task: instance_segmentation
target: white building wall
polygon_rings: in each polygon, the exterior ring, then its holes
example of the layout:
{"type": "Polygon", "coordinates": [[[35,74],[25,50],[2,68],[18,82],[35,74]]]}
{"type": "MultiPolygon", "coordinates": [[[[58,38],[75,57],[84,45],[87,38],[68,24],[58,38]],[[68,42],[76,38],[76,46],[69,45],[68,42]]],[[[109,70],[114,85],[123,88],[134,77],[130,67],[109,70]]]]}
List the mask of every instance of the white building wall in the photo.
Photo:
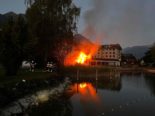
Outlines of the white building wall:
{"type": "MultiPolygon", "coordinates": [[[[100,64],[108,63],[108,65],[113,66],[120,66],[121,58],[121,50],[116,48],[108,48],[108,47],[104,49],[103,48],[99,49],[95,55],[92,57],[95,59],[100,59],[100,61],[98,60],[96,60],[96,65],[98,61],[99,62],[101,62],[97,64],[99,64],[102,63],[100,64]]],[[[93,62],[95,62],[94,60],[93,62]]]]}

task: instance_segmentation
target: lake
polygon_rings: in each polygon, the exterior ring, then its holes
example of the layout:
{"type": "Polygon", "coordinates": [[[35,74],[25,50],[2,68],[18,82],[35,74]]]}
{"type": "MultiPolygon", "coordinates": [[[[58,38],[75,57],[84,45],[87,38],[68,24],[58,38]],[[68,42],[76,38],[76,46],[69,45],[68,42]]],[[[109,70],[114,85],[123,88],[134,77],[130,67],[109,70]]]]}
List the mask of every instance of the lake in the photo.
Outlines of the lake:
{"type": "Polygon", "coordinates": [[[151,74],[137,73],[116,73],[115,75],[111,76],[107,76],[102,75],[97,78],[89,76],[88,78],[80,77],[76,80],[76,78],[70,85],[63,95],[56,99],[49,100],[49,101],[40,105],[29,110],[29,116],[69,116],[110,116],[155,116],[155,75],[151,74]]]}
{"type": "Polygon", "coordinates": [[[155,114],[155,84],[155,78],[152,74],[151,76],[142,74],[135,74],[129,73],[131,74],[123,74],[114,78],[106,77],[103,79],[99,80],[95,82],[90,82],[84,81],[86,82],[75,83],[73,86],[76,92],[75,91],[72,97],[70,98],[73,109],[72,115],[75,116],[96,116],[100,115],[115,116],[113,115],[122,116],[154,116],[155,114]]]}

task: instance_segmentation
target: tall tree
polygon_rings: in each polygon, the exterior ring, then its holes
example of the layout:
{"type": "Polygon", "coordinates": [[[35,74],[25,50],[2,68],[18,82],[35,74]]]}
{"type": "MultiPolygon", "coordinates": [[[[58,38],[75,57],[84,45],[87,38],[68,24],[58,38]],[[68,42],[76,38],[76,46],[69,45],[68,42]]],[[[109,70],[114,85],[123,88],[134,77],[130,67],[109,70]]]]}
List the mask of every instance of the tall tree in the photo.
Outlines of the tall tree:
{"type": "Polygon", "coordinates": [[[23,16],[21,15],[20,15],[15,19],[12,17],[10,17],[7,23],[3,26],[1,31],[0,46],[0,59],[1,63],[4,67],[7,75],[16,75],[18,70],[21,65],[22,62],[24,58],[26,47],[28,42],[27,25],[25,20],[23,16]]]}
{"type": "Polygon", "coordinates": [[[65,55],[70,48],[73,41],[73,35],[76,31],[76,25],[77,19],[80,13],[80,9],[75,6],[72,2],[72,0],[26,0],[26,2],[28,6],[27,12],[26,13],[29,25],[29,28],[33,38],[37,40],[36,50],[36,54],[34,54],[40,58],[40,62],[42,62],[42,65],[46,63],[48,59],[49,58],[50,58],[56,61],[60,64],[63,64],[63,60],[65,56],[65,55]]]}
{"type": "Polygon", "coordinates": [[[154,63],[155,61],[155,42],[154,44],[151,48],[151,52],[154,63]]]}
{"type": "Polygon", "coordinates": [[[153,45],[146,53],[144,57],[145,58],[143,58],[146,63],[154,63],[155,61],[155,44],[153,44],[153,45]]]}

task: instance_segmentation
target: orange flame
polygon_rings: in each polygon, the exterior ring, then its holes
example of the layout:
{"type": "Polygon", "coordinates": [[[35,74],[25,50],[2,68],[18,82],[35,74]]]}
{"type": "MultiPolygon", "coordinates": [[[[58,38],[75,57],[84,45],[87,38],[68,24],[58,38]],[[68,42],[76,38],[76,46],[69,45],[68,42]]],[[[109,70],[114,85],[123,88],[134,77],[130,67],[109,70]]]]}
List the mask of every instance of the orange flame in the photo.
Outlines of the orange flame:
{"type": "Polygon", "coordinates": [[[64,61],[64,64],[67,66],[79,64],[82,65],[88,65],[89,63],[90,60],[91,62],[92,57],[96,52],[98,48],[97,44],[95,47],[95,45],[93,46],[80,46],[80,48],[76,49],[76,48],[71,51],[66,57],[64,61]],[[88,49],[85,49],[86,48],[88,49]]]}
{"type": "Polygon", "coordinates": [[[80,83],[79,85],[81,89],[86,87],[87,85],[87,83],[80,83]]]}
{"type": "Polygon", "coordinates": [[[83,64],[92,57],[90,56],[92,55],[87,55],[83,52],[80,52],[79,56],[77,57],[76,62],[79,64],[83,64]]]}
{"type": "Polygon", "coordinates": [[[71,53],[68,53],[64,60],[64,65],[67,66],[73,66],[78,64],[83,65],[89,65],[89,63],[92,59],[92,58],[97,51],[100,46],[97,44],[91,43],[84,41],[82,41],[76,45],[74,45],[71,51],[69,52],[71,53]]]}

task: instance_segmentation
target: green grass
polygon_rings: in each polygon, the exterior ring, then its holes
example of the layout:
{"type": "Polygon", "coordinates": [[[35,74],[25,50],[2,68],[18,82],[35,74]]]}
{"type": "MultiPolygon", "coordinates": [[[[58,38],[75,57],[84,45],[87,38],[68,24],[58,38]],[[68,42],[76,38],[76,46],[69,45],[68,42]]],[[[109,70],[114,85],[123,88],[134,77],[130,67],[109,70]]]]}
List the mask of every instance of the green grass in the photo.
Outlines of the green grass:
{"type": "Polygon", "coordinates": [[[0,68],[0,85],[7,85],[17,83],[19,81],[24,80],[22,79],[29,80],[43,80],[48,78],[57,76],[57,74],[55,73],[48,72],[44,72],[41,70],[35,70],[35,72],[31,72],[27,70],[21,69],[19,71],[17,75],[15,76],[5,76],[5,73],[3,68],[0,68]]]}
{"type": "Polygon", "coordinates": [[[5,75],[4,69],[1,66],[0,71],[0,85],[7,85],[11,84],[10,85],[18,82],[24,80],[22,79],[29,80],[46,80],[44,79],[55,77],[61,75],[59,74],[63,75],[64,77],[69,76],[74,76],[72,77],[76,76],[77,72],[78,69],[80,73],[80,75],[95,75],[96,71],[97,68],[98,73],[104,73],[112,71],[114,69],[111,67],[95,67],[79,66],[69,66],[67,67],[62,67],[60,70],[60,74],[56,73],[52,72],[53,73],[49,72],[42,72],[44,71],[37,69],[39,70],[35,70],[35,72],[31,72],[27,69],[20,69],[17,75],[15,76],[8,77],[6,76],[5,75]]]}

